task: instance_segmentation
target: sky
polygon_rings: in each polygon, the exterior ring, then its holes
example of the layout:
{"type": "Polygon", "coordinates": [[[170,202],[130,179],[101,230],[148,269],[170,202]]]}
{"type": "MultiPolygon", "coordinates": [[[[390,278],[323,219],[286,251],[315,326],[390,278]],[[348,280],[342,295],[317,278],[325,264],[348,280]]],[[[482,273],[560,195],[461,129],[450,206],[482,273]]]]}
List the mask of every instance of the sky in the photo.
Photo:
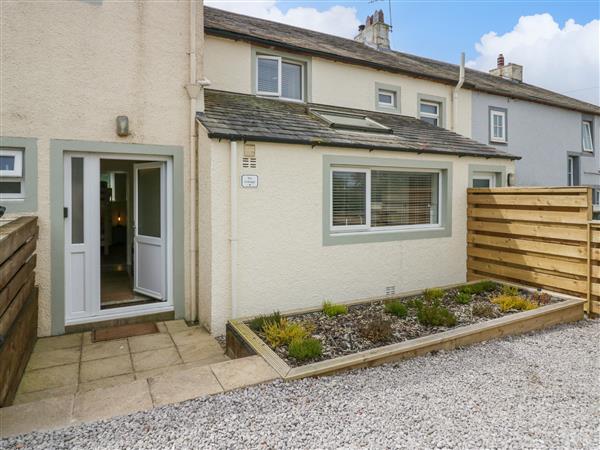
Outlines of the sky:
{"type": "MultiPolygon", "coordinates": [[[[391,34],[392,49],[458,64],[462,50],[466,53],[468,67],[486,71],[495,66],[498,53],[502,52],[507,63],[513,62],[524,66],[524,81],[592,103],[600,105],[600,0],[525,1],[503,0],[410,0],[391,0],[393,30],[391,34]]],[[[316,0],[295,1],[285,0],[246,1],[204,0],[207,5],[350,38],[355,36],[358,25],[376,9],[382,9],[389,22],[389,0],[368,1],[316,0]]]]}

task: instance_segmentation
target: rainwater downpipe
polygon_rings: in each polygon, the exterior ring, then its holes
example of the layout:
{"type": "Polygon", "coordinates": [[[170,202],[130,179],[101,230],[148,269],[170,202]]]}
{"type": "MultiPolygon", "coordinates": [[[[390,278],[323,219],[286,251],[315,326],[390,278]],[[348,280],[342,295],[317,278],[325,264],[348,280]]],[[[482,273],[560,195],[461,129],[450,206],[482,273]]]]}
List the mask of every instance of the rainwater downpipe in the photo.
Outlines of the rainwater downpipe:
{"type": "Polygon", "coordinates": [[[236,318],[238,314],[237,295],[237,265],[238,241],[237,237],[238,227],[237,183],[238,179],[237,172],[237,159],[238,150],[236,141],[230,141],[230,273],[231,309],[231,314],[232,318],[236,318]]]}
{"type": "Polygon", "coordinates": [[[190,183],[191,187],[190,192],[190,253],[189,257],[190,275],[189,290],[190,300],[190,307],[189,320],[194,321],[198,319],[198,310],[196,290],[197,262],[196,235],[196,192],[197,186],[196,149],[196,99],[198,94],[197,77],[196,36],[196,28],[197,4],[196,0],[190,0],[190,22],[189,27],[190,31],[189,40],[189,85],[188,92],[190,99],[190,121],[189,125],[190,129],[189,143],[190,153],[190,183]]]}
{"type": "Polygon", "coordinates": [[[465,79],[465,54],[463,51],[461,54],[459,80],[457,84],[453,89],[452,102],[452,113],[451,130],[456,131],[457,118],[458,112],[458,101],[459,91],[462,87],[464,83],[465,79]]]}

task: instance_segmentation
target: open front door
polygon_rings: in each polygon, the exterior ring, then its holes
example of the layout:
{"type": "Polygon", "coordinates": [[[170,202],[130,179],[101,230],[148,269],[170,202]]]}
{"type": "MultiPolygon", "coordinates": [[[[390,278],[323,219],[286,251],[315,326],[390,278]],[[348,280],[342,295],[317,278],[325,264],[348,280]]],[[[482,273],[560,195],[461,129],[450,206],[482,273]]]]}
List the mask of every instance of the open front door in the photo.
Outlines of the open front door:
{"type": "Polygon", "coordinates": [[[134,165],[134,291],[161,300],[166,300],[166,233],[166,189],[165,164],[161,162],[137,164],[134,165]]]}

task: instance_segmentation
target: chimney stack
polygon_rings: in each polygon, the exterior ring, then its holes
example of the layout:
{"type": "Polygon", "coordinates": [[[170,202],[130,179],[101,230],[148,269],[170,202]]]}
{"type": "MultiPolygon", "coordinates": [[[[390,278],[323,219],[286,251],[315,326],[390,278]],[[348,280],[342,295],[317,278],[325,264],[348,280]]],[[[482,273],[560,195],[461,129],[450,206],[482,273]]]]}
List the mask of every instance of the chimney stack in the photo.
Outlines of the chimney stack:
{"type": "Polygon", "coordinates": [[[497,59],[497,67],[489,71],[490,74],[514,81],[521,82],[523,81],[523,66],[518,64],[510,63],[507,65],[505,65],[505,59],[502,53],[500,53],[497,59]]]}
{"type": "Polygon", "coordinates": [[[390,30],[390,26],[385,23],[384,14],[382,10],[374,11],[374,14],[366,18],[365,24],[359,26],[359,34],[354,38],[355,40],[373,48],[380,50],[389,50],[390,48],[389,34],[390,30]]]}

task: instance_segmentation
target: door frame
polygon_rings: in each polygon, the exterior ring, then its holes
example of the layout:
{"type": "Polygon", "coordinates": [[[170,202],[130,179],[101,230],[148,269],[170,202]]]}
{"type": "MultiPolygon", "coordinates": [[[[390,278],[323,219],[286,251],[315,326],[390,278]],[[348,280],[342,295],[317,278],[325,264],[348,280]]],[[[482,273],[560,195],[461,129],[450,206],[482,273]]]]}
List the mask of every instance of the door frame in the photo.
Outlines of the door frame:
{"type": "MultiPolygon", "coordinates": [[[[109,320],[113,318],[124,318],[173,311],[176,318],[183,318],[185,314],[185,302],[184,273],[185,269],[184,224],[184,202],[173,199],[185,199],[184,179],[183,146],[119,143],[73,140],[51,139],[50,144],[50,233],[51,261],[50,274],[51,278],[50,297],[51,335],[64,334],[65,324],[65,221],[63,216],[64,198],[64,152],[91,154],[108,159],[123,159],[155,161],[161,160],[168,161],[171,167],[167,172],[167,185],[170,189],[167,205],[168,223],[167,255],[170,266],[167,291],[169,301],[159,303],[153,308],[123,307],[118,310],[109,310],[100,316],[96,316],[96,320],[109,320]]],[[[78,323],[92,322],[90,319],[78,323]]],[[[69,320],[69,325],[76,323],[69,320]]]]}
{"type": "MultiPolygon", "coordinates": [[[[84,166],[93,165],[98,172],[96,181],[99,187],[100,177],[100,160],[105,159],[135,161],[145,161],[164,164],[165,202],[165,215],[166,249],[164,253],[165,263],[166,300],[148,304],[140,305],[124,306],[102,310],[100,294],[101,290],[101,271],[99,209],[100,210],[99,189],[92,188],[88,193],[84,194],[86,215],[93,221],[87,229],[94,237],[87,243],[92,247],[91,256],[95,262],[95,266],[89,268],[89,273],[97,272],[97,278],[90,276],[91,288],[89,300],[93,302],[91,306],[91,314],[78,317],[67,317],[69,310],[65,310],[65,325],[73,325],[134,316],[173,310],[173,273],[172,254],[170,250],[172,246],[173,211],[172,204],[174,200],[172,185],[172,158],[159,156],[106,153],[72,152],[63,152],[66,169],[68,160],[73,157],[84,157],[84,166]],[[97,204],[93,200],[97,198],[97,204]],[[88,212],[93,209],[92,214],[88,212]],[[91,199],[93,203],[89,204],[91,199]]],[[[70,304],[68,284],[69,277],[68,254],[71,250],[65,245],[65,307],[70,304]]],[[[70,219],[72,215],[70,210],[69,219],[65,219],[65,243],[70,229],[70,219]]],[[[67,177],[65,177],[65,192],[68,193],[67,184],[67,177]]],[[[89,221],[84,219],[84,224],[89,221]]]]}

